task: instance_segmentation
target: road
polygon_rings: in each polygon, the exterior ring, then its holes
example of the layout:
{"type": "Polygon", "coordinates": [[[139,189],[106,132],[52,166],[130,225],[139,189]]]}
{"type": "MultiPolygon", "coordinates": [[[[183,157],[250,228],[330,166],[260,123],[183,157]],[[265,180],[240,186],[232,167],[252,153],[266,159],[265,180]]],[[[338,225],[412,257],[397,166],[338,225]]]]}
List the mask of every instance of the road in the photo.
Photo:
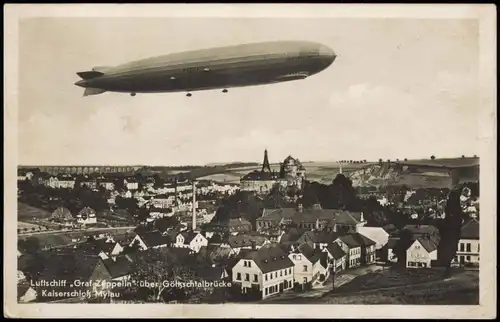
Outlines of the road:
{"type": "MultiPolygon", "coordinates": [[[[319,298],[328,293],[332,291],[332,281],[333,277],[331,276],[322,284],[318,284],[314,286],[312,290],[303,293],[290,291],[288,292],[279,294],[271,298],[265,299],[258,302],[260,303],[268,303],[273,302],[288,301],[296,299],[319,298]]],[[[370,265],[368,266],[358,267],[336,274],[335,279],[335,288],[339,287],[345,284],[350,282],[357,277],[373,272],[384,269],[382,266],[376,265],[370,265]]]]}
{"type": "Polygon", "coordinates": [[[18,237],[24,237],[36,235],[57,234],[71,233],[86,232],[97,232],[101,231],[120,230],[128,230],[136,228],[136,226],[127,226],[125,227],[116,227],[94,228],[83,229],[65,230],[51,230],[45,231],[31,232],[18,234],[18,237]]]}

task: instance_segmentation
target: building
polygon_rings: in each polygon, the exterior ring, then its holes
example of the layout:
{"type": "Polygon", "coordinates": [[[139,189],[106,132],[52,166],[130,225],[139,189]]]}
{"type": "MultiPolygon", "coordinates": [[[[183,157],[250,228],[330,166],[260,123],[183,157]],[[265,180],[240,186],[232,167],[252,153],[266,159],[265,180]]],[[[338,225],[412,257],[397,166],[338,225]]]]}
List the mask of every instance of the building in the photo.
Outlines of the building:
{"type": "Polygon", "coordinates": [[[139,185],[136,179],[134,178],[126,178],[128,179],[124,179],[124,186],[128,189],[126,190],[135,191],[139,189],[139,185]]]}
{"type": "Polygon", "coordinates": [[[197,253],[200,251],[201,247],[205,247],[208,246],[208,240],[201,234],[197,232],[189,231],[184,231],[177,234],[173,247],[184,248],[188,248],[197,253]]]}
{"type": "Polygon", "coordinates": [[[53,221],[61,224],[64,226],[73,226],[74,220],[74,219],[69,209],[68,209],[64,207],[59,207],[52,213],[51,220],[53,221]]]}
{"type": "Polygon", "coordinates": [[[103,187],[107,190],[109,190],[111,191],[115,189],[115,185],[113,181],[109,179],[104,178],[98,181],[98,185],[103,187]]]}
{"type": "Polygon", "coordinates": [[[269,193],[274,186],[278,181],[279,177],[277,172],[271,170],[270,165],[268,158],[268,153],[265,149],[263,163],[260,171],[256,170],[249,173],[240,179],[240,190],[245,191],[254,191],[258,193],[266,194],[269,193]]]}
{"type": "Polygon", "coordinates": [[[361,247],[361,263],[362,265],[366,265],[374,263],[376,258],[376,242],[373,240],[359,233],[355,233],[348,235],[348,238],[351,238],[357,242],[361,247]]]}
{"type": "Polygon", "coordinates": [[[479,266],[480,258],[479,253],[480,249],[479,228],[479,220],[473,219],[464,223],[464,225],[462,226],[460,239],[458,244],[457,253],[455,258],[460,264],[471,263],[479,266]]]}
{"type": "Polygon", "coordinates": [[[339,233],[323,231],[307,231],[299,238],[298,243],[300,244],[304,243],[308,243],[312,245],[314,249],[322,249],[327,247],[340,237],[343,236],[339,233]]]}
{"type": "Polygon", "coordinates": [[[77,223],[87,225],[91,224],[95,224],[97,223],[97,219],[95,210],[89,207],[83,207],[77,215],[77,223]]]}
{"type": "Polygon", "coordinates": [[[257,218],[256,222],[257,230],[260,231],[260,230],[272,228],[280,226],[284,226],[288,225],[292,223],[292,219],[296,212],[296,209],[292,208],[280,208],[276,209],[264,208],[262,212],[262,217],[257,218]]]}
{"type": "Polygon", "coordinates": [[[163,195],[158,195],[152,198],[151,199],[150,201],[153,207],[158,208],[168,208],[172,207],[175,203],[176,202],[176,198],[175,194],[161,194],[163,195]]]}
{"type": "Polygon", "coordinates": [[[381,227],[359,227],[359,233],[368,238],[376,242],[375,249],[377,258],[386,258],[384,251],[384,246],[388,243],[389,239],[389,233],[381,227]]]}
{"type": "Polygon", "coordinates": [[[280,167],[280,179],[284,180],[287,186],[296,186],[302,188],[305,181],[306,171],[305,169],[299,160],[289,155],[283,162],[280,167]]]}
{"type": "Polygon", "coordinates": [[[57,185],[55,188],[69,189],[73,189],[75,186],[75,179],[73,176],[69,175],[59,175],[56,177],[57,181],[57,185]]]}
{"type": "Polygon", "coordinates": [[[310,285],[319,280],[325,280],[327,273],[327,267],[322,267],[321,259],[322,251],[313,249],[309,244],[305,243],[299,246],[298,248],[291,252],[288,256],[294,264],[294,278],[295,284],[305,284],[310,283],[310,285]]]}
{"type": "MultiPolygon", "coordinates": [[[[228,238],[227,245],[232,248],[234,254],[239,254],[241,250],[247,249],[259,249],[265,245],[271,243],[266,237],[258,235],[244,234],[240,234],[238,235],[230,235],[228,238]]],[[[221,244],[222,247],[225,247],[225,244],[221,244]]]]}
{"type": "Polygon", "coordinates": [[[438,246],[435,242],[430,239],[422,237],[417,237],[413,242],[406,252],[406,268],[428,268],[432,267],[432,262],[438,259],[438,254],[437,250],[438,246]]]}
{"type": "Polygon", "coordinates": [[[351,212],[342,210],[330,209],[322,209],[319,205],[315,207],[305,209],[299,204],[295,214],[292,219],[292,223],[299,228],[314,230],[324,230],[330,232],[339,232],[344,234],[358,232],[359,228],[364,226],[366,223],[362,212],[351,212]]]}
{"type": "Polygon", "coordinates": [[[272,295],[284,292],[293,288],[294,284],[294,264],[284,252],[278,246],[272,247],[264,247],[257,250],[250,250],[242,255],[232,269],[232,284],[236,286],[244,296],[259,298],[264,299],[272,295]]]}
{"type": "Polygon", "coordinates": [[[33,172],[29,170],[23,169],[18,169],[18,173],[17,180],[20,181],[24,181],[31,180],[31,179],[33,176],[33,172]]]}
{"type": "Polygon", "coordinates": [[[144,232],[136,235],[132,241],[130,242],[129,247],[133,247],[137,246],[140,250],[144,251],[153,248],[159,248],[166,247],[170,244],[170,240],[168,236],[164,236],[158,231],[151,231],[147,232],[144,232]]]}
{"type": "Polygon", "coordinates": [[[338,238],[335,242],[340,246],[343,252],[347,254],[346,260],[346,264],[347,268],[357,267],[361,265],[362,247],[359,242],[350,235],[346,235],[338,238]]]}
{"type": "Polygon", "coordinates": [[[129,280],[131,276],[135,269],[134,262],[130,256],[125,255],[118,256],[103,260],[104,265],[112,281],[124,281],[129,280]]]}
{"type": "Polygon", "coordinates": [[[331,265],[328,266],[333,267],[334,272],[338,272],[342,271],[346,269],[347,257],[347,255],[343,250],[339,243],[332,243],[322,250],[323,252],[327,253],[327,257],[330,264],[331,265]]]}

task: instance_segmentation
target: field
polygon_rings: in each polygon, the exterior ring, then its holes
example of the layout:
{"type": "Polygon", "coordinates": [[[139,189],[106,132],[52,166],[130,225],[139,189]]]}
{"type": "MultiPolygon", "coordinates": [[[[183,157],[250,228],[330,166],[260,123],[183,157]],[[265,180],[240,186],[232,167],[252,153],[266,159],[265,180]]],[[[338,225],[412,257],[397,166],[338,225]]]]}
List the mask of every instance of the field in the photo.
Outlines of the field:
{"type": "Polygon", "coordinates": [[[464,158],[443,158],[431,160],[432,159],[410,160],[406,161],[402,161],[399,163],[406,165],[434,166],[438,166],[438,167],[442,166],[450,168],[457,168],[466,167],[479,166],[480,162],[480,158],[470,157],[464,158]]]}
{"type": "Polygon", "coordinates": [[[49,218],[51,215],[51,213],[47,211],[27,205],[23,203],[18,202],[18,219],[19,221],[28,222],[35,220],[39,220],[49,218]]]}
{"type": "Polygon", "coordinates": [[[39,225],[25,222],[18,221],[17,227],[18,231],[36,231],[45,230],[48,229],[44,226],[39,225]]]}
{"type": "Polygon", "coordinates": [[[435,281],[424,284],[402,286],[389,289],[380,289],[359,294],[345,295],[332,295],[323,297],[320,302],[326,304],[409,304],[414,305],[418,304],[429,305],[479,305],[479,281],[478,272],[463,272],[452,278],[447,280],[435,281]]]}
{"type": "Polygon", "coordinates": [[[105,234],[105,233],[113,235],[117,241],[121,239],[125,238],[126,233],[132,237],[134,233],[128,231],[132,229],[129,227],[126,228],[115,228],[95,230],[78,231],[70,232],[55,232],[47,233],[35,234],[28,236],[19,236],[18,239],[25,239],[29,237],[35,237],[39,240],[41,248],[48,247],[48,248],[61,246],[70,245],[82,240],[91,235],[95,236],[101,234],[105,234]]]}

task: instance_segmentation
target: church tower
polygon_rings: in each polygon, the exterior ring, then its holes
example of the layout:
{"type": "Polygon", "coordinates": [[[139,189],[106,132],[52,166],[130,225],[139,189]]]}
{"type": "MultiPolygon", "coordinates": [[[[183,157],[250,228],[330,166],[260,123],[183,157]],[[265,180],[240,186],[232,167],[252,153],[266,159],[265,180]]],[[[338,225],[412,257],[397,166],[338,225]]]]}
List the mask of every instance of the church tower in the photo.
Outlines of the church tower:
{"type": "Polygon", "coordinates": [[[271,170],[268,158],[268,155],[267,148],[264,153],[264,158],[261,172],[271,172],[271,170]]]}

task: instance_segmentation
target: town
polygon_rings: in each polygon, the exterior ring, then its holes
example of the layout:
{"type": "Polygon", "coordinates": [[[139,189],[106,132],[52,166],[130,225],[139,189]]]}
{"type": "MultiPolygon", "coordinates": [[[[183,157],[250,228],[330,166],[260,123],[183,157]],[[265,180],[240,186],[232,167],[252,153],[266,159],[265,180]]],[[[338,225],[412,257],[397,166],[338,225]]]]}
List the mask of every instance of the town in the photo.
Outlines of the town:
{"type": "MultiPolygon", "coordinates": [[[[139,167],[19,167],[18,172],[18,302],[129,303],[161,302],[166,303],[357,303],[356,294],[387,294],[386,298],[406,295],[405,304],[449,304],[451,293],[460,304],[478,304],[479,239],[479,180],[455,180],[447,187],[411,187],[404,185],[353,185],[363,174],[382,167],[408,168],[407,160],[344,161],[328,183],[309,180],[308,167],[290,155],[276,166],[270,164],[267,149],[261,164],[241,177],[237,183],[198,178],[187,175],[190,169],[165,177],[139,167]],[[355,164],[361,169],[348,173],[341,168],[343,163],[355,164]],[[465,284],[475,285],[461,292],[463,299],[452,293],[465,284]],[[441,285],[445,291],[439,296],[428,290],[441,285]],[[342,298],[356,297],[352,302],[339,302],[342,298]]],[[[394,304],[385,300],[376,303],[394,304]]]]}

